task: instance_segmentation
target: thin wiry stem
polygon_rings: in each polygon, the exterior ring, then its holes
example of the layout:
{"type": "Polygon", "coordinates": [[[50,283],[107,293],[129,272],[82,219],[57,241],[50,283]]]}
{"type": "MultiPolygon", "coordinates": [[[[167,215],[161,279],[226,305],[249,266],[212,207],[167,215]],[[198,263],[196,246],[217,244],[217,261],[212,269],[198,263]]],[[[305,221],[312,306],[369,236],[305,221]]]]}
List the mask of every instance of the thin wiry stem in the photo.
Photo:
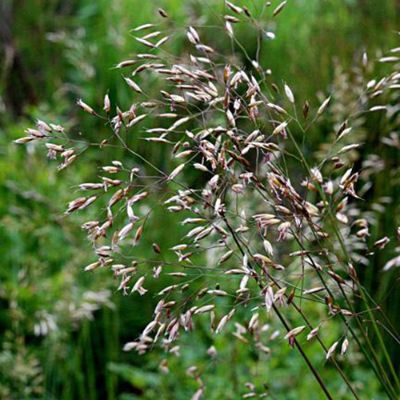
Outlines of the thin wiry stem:
{"type": "MultiPolygon", "coordinates": [[[[310,361],[308,357],[295,337],[294,342],[296,347],[317,381],[323,391],[328,399],[333,399],[318,372],[314,367],[310,361]]],[[[240,243],[236,237],[236,235],[233,229],[226,218],[224,216],[224,220],[234,240],[243,256],[246,254],[242,248],[240,243]]],[[[290,327],[278,309],[274,304],[273,309],[275,313],[285,328],[288,333],[291,329],[290,327]]],[[[259,286],[262,283],[258,282],[259,286]]],[[[262,289],[262,286],[259,287],[262,289]]]]}

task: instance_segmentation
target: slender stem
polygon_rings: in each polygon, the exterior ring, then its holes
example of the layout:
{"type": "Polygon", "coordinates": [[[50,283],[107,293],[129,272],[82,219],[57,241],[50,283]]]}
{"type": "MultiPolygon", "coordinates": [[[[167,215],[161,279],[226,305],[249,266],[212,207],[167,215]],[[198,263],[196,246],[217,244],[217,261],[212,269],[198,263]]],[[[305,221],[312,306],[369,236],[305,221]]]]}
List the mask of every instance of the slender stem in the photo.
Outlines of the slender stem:
{"type": "MultiPolygon", "coordinates": [[[[385,370],[380,362],[370,341],[362,327],[362,325],[357,316],[355,318],[366,341],[369,345],[375,361],[381,370],[382,376],[389,386],[388,390],[395,392],[387,375],[385,370]]],[[[360,289],[360,292],[366,305],[369,315],[373,322],[373,327],[382,347],[382,351],[383,351],[387,359],[388,364],[391,371],[393,371],[393,366],[382,338],[378,328],[372,314],[371,310],[369,310],[369,305],[366,301],[365,295],[360,289]]],[[[287,130],[288,134],[296,149],[305,167],[309,174],[311,174],[311,171],[306,159],[297,142],[289,130],[287,130]]],[[[332,221],[332,226],[341,246],[342,250],[347,258],[349,258],[347,251],[342,238],[336,227],[335,220],[330,208],[328,214],[332,221]]],[[[321,196],[324,200],[326,199],[325,194],[322,189],[317,184],[317,188],[321,196]]],[[[398,379],[395,375],[395,382],[398,383],[398,379]]],[[[344,293],[343,288],[339,285],[343,293],[344,293]]],[[[349,305],[352,310],[352,306],[349,302],[349,305]]]]}
{"type": "MultiPolygon", "coordinates": [[[[294,344],[295,342],[296,347],[304,359],[308,366],[311,371],[318,382],[321,388],[325,394],[328,399],[333,399],[317,371],[312,364],[303,350],[301,346],[295,338],[294,340],[294,344]]],[[[284,326],[287,331],[291,331],[289,326],[275,305],[272,305],[273,309],[284,326]]]]}
{"type": "MultiPolygon", "coordinates": [[[[351,384],[351,383],[345,374],[343,370],[342,370],[334,357],[332,357],[332,360],[336,368],[350,390],[356,399],[360,400],[357,394],[351,384]]],[[[299,313],[309,328],[311,329],[313,328],[311,324],[306,316],[299,306],[293,301],[291,304],[295,310],[299,313]]],[[[328,350],[327,348],[318,334],[317,334],[316,338],[325,352],[326,354],[328,350]]],[[[281,287],[277,281],[269,274],[268,273],[268,277],[273,281],[275,285],[279,288],[281,287]]]]}
{"type": "MultiPolygon", "coordinates": [[[[329,400],[333,400],[333,399],[328,390],[317,371],[312,364],[300,345],[296,339],[293,340],[298,350],[316,379],[326,396],[329,400]]],[[[239,250],[244,257],[245,253],[239,241],[236,236],[236,232],[232,228],[227,219],[224,215],[223,219],[229,230],[239,250]]],[[[275,305],[273,305],[274,312],[276,313],[279,319],[284,326],[287,331],[291,331],[289,326],[275,305]]],[[[262,290],[261,282],[258,281],[259,286],[262,290]]]]}
{"type": "MultiPolygon", "coordinates": [[[[384,372],[383,368],[378,360],[373,347],[364,331],[361,323],[356,315],[354,318],[357,322],[360,330],[368,346],[375,361],[376,362],[372,361],[368,352],[364,347],[360,341],[357,334],[354,331],[342,313],[339,313],[340,318],[342,319],[348,329],[362,351],[364,355],[373,369],[377,377],[380,381],[385,391],[386,391],[390,398],[395,400],[396,398],[395,394],[391,393],[391,391],[395,392],[391,387],[389,381],[389,387],[386,386],[388,379],[384,372]],[[378,366],[381,369],[378,372],[378,366]]],[[[308,254],[308,257],[325,289],[331,298],[335,297],[326,283],[322,275],[315,264],[314,260],[308,254]]],[[[343,289],[341,285],[338,283],[340,289],[351,311],[355,314],[353,307],[343,289]]],[[[302,244],[300,240],[295,233],[293,233],[296,240],[302,249],[306,250],[302,244]]]]}
{"type": "MultiPolygon", "coordinates": [[[[391,373],[396,385],[400,390],[400,383],[396,373],[393,366],[392,361],[389,355],[385,344],[373,314],[369,306],[369,302],[365,294],[364,289],[358,280],[355,280],[363,301],[365,303],[367,312],[372,322],[374,330],[379,342],[389,367],[391,373]]],[[[334,230],[337,237],[341,246],[342,250],[347,258],[349,258],[346,247],[345,247],[342,236],[338,230],[334,226],[334,230]]]]}

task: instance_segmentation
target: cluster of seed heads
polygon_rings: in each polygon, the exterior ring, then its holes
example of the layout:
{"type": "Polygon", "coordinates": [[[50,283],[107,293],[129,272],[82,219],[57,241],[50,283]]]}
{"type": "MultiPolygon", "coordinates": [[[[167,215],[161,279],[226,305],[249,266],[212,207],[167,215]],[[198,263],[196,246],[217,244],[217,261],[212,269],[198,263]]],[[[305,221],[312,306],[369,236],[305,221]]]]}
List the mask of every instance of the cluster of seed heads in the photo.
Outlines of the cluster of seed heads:
{"type": "MultiPolygon", "coordinates": [[[[271,352],[270,343],[283,338],[290,346],[298,348],[308,365],[308,359],[301,347],[308,341],[318,341],[325,358],[331,361],[357,399],[357,394],[335,358],[342,357],[352,345],[358,349],[365,343],[360,313],[372,313],[370,302],[362,312],[356,311],[353,298],[364,294],[356,273],[360,263],[367,262],[353,253],[361,250],[365,254],[383,249],[392,240],[399,240],[400,232],[389,233],[377,241],[372,249],[368,248],[369,220],[353,211],[362,197],[357,190],[361,173],[351,164],[351,156],[362,144],[352,140],[352,123],[363,114],[374,112],[388,112],[388,105],[369,105],[372,101],[400,87],[400,74],[395,67],[389,75],[366,83],[357,110],[348,110],[319,164],[309,164],[296,137],[299,131],[305,137],[331,107],[332,99],[329,95],[314,110],[306,100],[302,106],[289,84],[274,84],[272,72],[255,59],[248,59],[245,66],[235,57],[202,42],[202,27],[189,26],[185,31],[190,47],[190,53],[176,57],[163,48],[180,30],[164,32],[161,23],[140,25],[132,31],[136,41],[147,50],[119,63],[116,68],[126,71],[124,79],[135,100],[125,112],[113,104],[107,94],[101,111],[79,99],[77,104],[83,111],[104,121],[112,131],[112,137],[97,144],[100,151],[106,151],[116,143],[126,149],[127,158],[122,161],[116,160],[102,167],[100,181],[78,185],[83,195],[69,202],[66,213],[70,214],[96,205],[100,200],[106,211],[98,219],[85,222],[82,226],[93,245],[96,260],[85,267],[86,272],[106,267],[119,280],[118,289],[125,294],[137,293],[145,298],[156,280],[164,273],[169,284],[154,294],[159,298],[153,317],[140,336],[125,345],[124,351],[135,350],[141,354],[159,344],[169,353],[179,355],[179,336],[193,330],[199,321],[208,319],[211,335],[229,332],[240,342],[266,354],[271,352]],[[187,229],[184,237],[169,250],[154,242],[151,250],[157,259],[143,260],[134,256],[145,234],[152,238],[152,211],[142,205],[152,198],[168,211],[182,216],[179,222],[187,229]],[[139,135],[153,146],[162,146],[172,165],[170,172],[164,171],[127,145],[128,135],[139,135]],[[321,336],[332,320],[340,321],[343,331],[334,343],[325,344],[321,336]],[[306,302],[316,302],[326,315],[317,321],[304,313],[306,302]],[[154,96],[147,93],[146,80],[148,75],[157,77],[163,88],[154,96]],[[192,188],[186,184],[188,172],[198,177],[192,188]],[[269,332],[271,321],[278,321],[281,327],[269,332]],[[291,315],[303,321],[299,326],[292,326],[291,315]]],[[[64,169],[84,156],[80,143],[60,126],[38,120],[36,129],[29,129],[17,143],[44,142],[50,157],[60,161],[59,170],[64,169]]],[[[221,16],[221,28],[235,47],[241,44],[235,34],[235,25],[247,22],[267,41],[276,37],[251,15],[249,10],[226,1],[226,15],[221,16]]],[[[200,385],[192,399],[201,399],[206,387],[195,367],[190,372],[200,385]]],[[[379,61],[398,66],[397,48],[379,61]]],[[[243,398],[262,396],[250,382],[243,398]]],[[[384,138],[387,145],[400,149],[398,135],[384,138]]],[[[400,256],[396,256],[383,267],[384,271],[400,265],[400,256]]],[[[282,2],[271,14],[272,19],[284,10],[286,2],[282,2]]],[[[169,20],[168,12],[159,9],[160,17],[169,20]]],[[[208,355],[215,357],[217,350],[212,346],[208,355]]],[[[162,370],[169,371],[164,359],[160,365],[162,370]]],[[[313,374],[320,380],[319,373],[311,366],[313,374]]],[[[365,54],[362,63],[369,63],[365,54]]]]}

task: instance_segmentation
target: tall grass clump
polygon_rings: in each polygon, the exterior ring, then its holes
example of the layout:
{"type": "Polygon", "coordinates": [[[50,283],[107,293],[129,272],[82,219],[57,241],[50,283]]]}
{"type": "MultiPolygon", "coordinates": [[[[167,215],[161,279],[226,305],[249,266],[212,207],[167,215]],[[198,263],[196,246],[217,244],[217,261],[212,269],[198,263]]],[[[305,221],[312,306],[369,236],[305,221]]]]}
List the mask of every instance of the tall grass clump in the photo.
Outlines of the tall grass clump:
{"type": "MultiPolygon", "coordinates": [[[[94,259],[84,268],[89,274],[101,269],[110,271],[118,282],[117,288],[125,295],[134,294],[141,303],[151,296],[158,298],[153,316],[140,336],[125,344],[124,350],[143,354],[158,346],[166,353],[160,364],[161,371],[173,374],[168,359],[180,356],[180,341],[186,334],[206,324],[211,340],[228,333],[243,347],[251,347],[256,354],[266,354],[272,362],[276,347],[288,346],[298,353],[321,390],[319,398],[338,399],[323,371],[329,368],[342,380],[346,398],[361,399],[368,395],[357,381],[356,370],[361,365],[368,365],[386,398],[398,399],[400,383],[390,348],[400,344],[393,322],[364,283],[378,254],[385,254],[379,273],[393,273],[400,264],[398,249],[400,229],[376,230],[375,224],[384,205],[397,200],[384,195],[371,204],[365,201],[373,192],[375,182],[385,176],[385,165],[398,155],[399,147],[396,100],[400,80],[398,48],[392,49],[376,63],[364,52],[350,79],[340,68],[330,94],[317,96],[319,104],[296,97],[296,82],[283,82],[259,59],[275,36],[270,21],[284,18],[286,0],[273,8],[267,1],[262,7],[246,8],[225,0],[222,15],[216,14],[213,24],[193,24],[183,29],[166,10],[158,9],[159,19],[156,23],[145,23],[131,30],[134,39],[144,50],[116,65],[132,94],[132,104],[121,106],[106,94],[100,107],[77,99],[77,106],[109,128],[109,134],[94,141],[85,139],[85,133],[69,131],[59,124],[41,120],[16,142],[35,148],[38,143],[43,143],[49,158],[57,160],[59,170],[71,168],[91,151],[100,151],[108,162],[100,167],[98,180],[79,184],[80,195],[68,203],[66,215],[85,210],[91,218],[82,224],[93,247],[94,259]],[[180,224],[163,227],[169,234],[171,243],[154,243],[156,218],[163,212],[175,213],[180,224]],[[379,155],[369,145],[368,122],[379,117],[386,136],[379,138],[377,145],[391,149],[379,155]],[[164,157],[156,162],[132,146],[140,138],[164,157]],[[191,50],[176,54],[173,43],[185,35],[191,50]],[[321,362],[316,363],[308,355],[309,346],[319,348],[321,362]],[[314,132],[325,132],[324,143],[315,144],[314,132]],[[121,159],[112,158],[116,148],[125,150],[121,159]],[[246,30],[246,43],[236,32],[246,30]]],[[[207,386],[205,373],[194,364],[187,372],[197,383],[192,399],[211,398],[213,388],[207,386]]],[[[248,381],[243,398],[266,397],[269,389],[248,381]]],[[[218,363],[218,349],[211,344],[206,354],[218,363]]],[[[395,183],[387,178],[386,184],[389,189],[395,183]]]]}

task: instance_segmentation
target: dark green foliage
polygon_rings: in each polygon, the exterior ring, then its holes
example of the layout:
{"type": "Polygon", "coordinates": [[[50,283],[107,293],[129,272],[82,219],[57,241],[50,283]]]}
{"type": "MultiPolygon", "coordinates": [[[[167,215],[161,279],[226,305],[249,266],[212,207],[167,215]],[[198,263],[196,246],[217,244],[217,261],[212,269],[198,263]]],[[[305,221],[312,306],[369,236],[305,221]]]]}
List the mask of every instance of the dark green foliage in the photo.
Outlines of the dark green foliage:
{"type": "MultiPolygon", "coordinates": [[[[116,284],[107,273],[84,274],[82,267],[91,262],[91,251],[79,226],[79,218],[64,218],[62,205],[70,201],[77,184],[96,176],[99,163],[96,154],[88,153],[88,163],[57,173],[54,163],[44,161],[39,149],[33,149],[29,155],[11,143],[36,118],[58,121],[79,133],[78,126],[95,142],[104,136],[107,127],[79,113],[74,103],[79,96],[96,109],[102,107],[102,95],[108,91],[114,103],[127,105],[131,94],[120,78],[120,71],[111,68],[136,49],[137,44],[129,35],[129,29],[152,20],[158,6],[165,8],[177,22],[205,15],[210,25],[216,19],[214,10],[223,8],[223,2],[215,0],[116,1],[60,0],[5,0],[0,7],[1,40],[0,111],[0,246],[2,258],[0,273],[0,399],[19,399],[186,399],[192,396],[198,385],[184,370],[200,359],[212,342],[205,322],[195,335],[184,339],[181,361],[172,360],[169,368],[176,372],[173,379],[159,371],[159,362],[163,354],[152,353],[143,357],[120,351],[124,343],[135,338],[150,319],[157,298],[143,300],[136,294],[125,298],[116,290],[116,284]],[[57,329],[44,336],[34,335],[38,321],[46,321],[48,314],[56,317],[57,329]],[[87,292],[101,292],[94,299],[87,292]]],[[[395,44],[399,18],[399,5],[395,0],[376,1],[348,0],[292,0],[283,12],[285,19],[270,23],[278,38],[266,44],[261,51],[261,63],[284,81],[293,83],[299,103],[319,104],[318,91],[335,90],[335,65],[349,71],[366,48],[372,59],[395,44]]],[[[322,395],[301,361],[285,343],[275,349],[279,354],[274,364],[267,362],[268,355],[260,357],[225,337],[216,342],[220,362],[204,361],[202,367],[209,372],[207,399],[237,399],[244,391],[246,381],[251,378],[261,392],[267,386],[273,399],[320,399],[322,395]]],[[[377,117],[369,119],[362,127],[367,144],[366,153],[381,145],[391,178],[395,183],[388,187],[382,174],[376,179],[375,188],[365,200],[369,205],[386,195],[395,200],[388,205],[371,232],[371,243],[380,238],[380,231],[394,231],[399,222],[399,176],[392,172],[398,164],[398,153],[380,144],[380,139],[399,127],[395,117],[391,126],[385,125],[377,117]]],[[[375,257],[376,267],[361,273],[365,285],[394,322],[400,306],[397,269],[383,275],[381,270],[386,260],[378,252],[375,257]]],[[[346,369],[360,382],[363,398],[384,399],[366,367],[356,357],[346,369]]],[[[155,215],[152,235],[162,247],[168,248],[181,233],[165,229],[173,223],[174,215],[155,215]]],[[[130,144],[163,167],[166,162],[162,150],[150,155],[136,136],[130,144]]],[[[349,398],[331,369],[326,377],[339,398],[349,398]]],[[[399,360],[399,346],[391,337],[384,336],[395,360],[399,360]]],[[[314,143],[321,143],[327,133],[322,129],[312,131],[314,143]]],[[[253,41],[252,33],[237,27],[244,43],[253,41]]],[[[310,346],[309,351],[314,362],[323,364],[316,347],[310,346]]],[[[261,1],[236,3],[248,4],[251,12],[259,12],[261,1]]],[[[184,41],[175,41],[176,52],[186,51],[184,41]]],[[[218,45],[218,37],[210,28],[208,40],[218,45]]],[[[128,157],[121,149],[117,149],[112,159],[128,157]]],[[[246,50],[253,59],[256,48],[249,46],[246,50]]],[[[357,84],[350,78],[350,88],[357,84]]]]}

